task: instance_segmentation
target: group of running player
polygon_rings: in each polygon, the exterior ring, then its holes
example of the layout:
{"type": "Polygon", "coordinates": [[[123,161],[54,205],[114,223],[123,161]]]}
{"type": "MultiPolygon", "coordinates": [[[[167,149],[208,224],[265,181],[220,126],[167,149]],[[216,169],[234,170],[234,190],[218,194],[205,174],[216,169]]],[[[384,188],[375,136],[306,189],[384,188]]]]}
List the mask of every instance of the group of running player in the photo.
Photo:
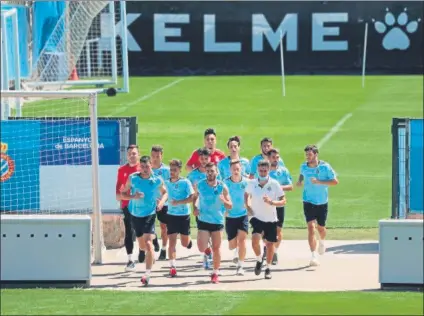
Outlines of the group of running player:
{"type": "MultiPolygon", "coordinates": [[[[236,136],[229,138],[227,145],[229,152],[227,156],[216,147],[217,139],[214,129],[207,129],[204,134],[204,146],[193,152],[185,167],[189,173],[186,178],[180,176],[183,166],[181,160],[175,159],[170,161],[168,166],[163,163],[163,147],[153,145],[150,155],[141,157],[137,145],[130,145],[127,150],[128,163],[119,168],[116,189],[116,198],[120,201],[124,216],[125,232],[125,245],[128,256],[127,271],[135,271],[135,263],[132,255],[133,249],[133,229],[138,242],[139,248],[138,263],[146,262],[146,272],[140,280],[145,286],[149,283],[151,269],[155,261],[154,252],[158,252],[160,248],[155,231],[156,216],[160,222],[162,246],[158,260],[166,260],[167,244],[171,278],[177,275],[176,262],[176,247],[178,234],[182,245],[189,249],[193,246],[190,237],[190,203],[197,223],[197,246],[203,257],[204,268],[208,270],[210,260],[213,266],[211,277],[212,283],[218,283],[221,258],[221,249],[222,232],[225,227],[230,249],[235,251],[233,261],[237,266],[236,272],[239,276],[244,274],[244,261],[246,254],[246,241],[249,225],[249,216],[252,229],[252,247],[256,257],[255,274],[259,275],[265,265],[265,279],[271,279],[270,267],[278,263],[277,249],[281,243],[286,201],[285,192],[293,189],[291,176],[273,143],[271,138],[263,138],[260,143],[261,153],[249,160],[240,156],[240,138],[236,136]],[[262,252],[260,244],[262,239],[265,245],[262,252]]],[[[309,265],[315,266],[319,264],[318,256],[325,253],[326,222],[328,210],[328,186],[339,184],[335,172],[328,163],[318,159],[318,148],[314,145],[309,145],[304,148],[306,160],[301,166],[300,173],[296,186],[303,187],[303,200],[304,214],[308,229],[308,239],[312,257],[309,265]],[[319,242],[315,237],[315,228],[319,234],[319,242]]]]}

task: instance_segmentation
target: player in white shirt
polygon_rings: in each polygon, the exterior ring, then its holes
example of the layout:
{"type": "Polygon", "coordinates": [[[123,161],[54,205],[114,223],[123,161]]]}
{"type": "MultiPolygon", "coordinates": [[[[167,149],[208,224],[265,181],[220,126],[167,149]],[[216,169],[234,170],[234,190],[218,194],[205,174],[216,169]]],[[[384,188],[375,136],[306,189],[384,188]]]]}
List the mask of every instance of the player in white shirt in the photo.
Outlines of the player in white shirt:
{"type": "Polygon", "coordinates": [[[254,216],[250,220],[252,227],[252,247],[255,253],[257,260],[255,270],[255,274],[260,275],[263,263],[260,242],[263,234],[266,244],[267,253],[266,254],[266,262],[265,279],[271,279],[271,273],[270,268],[274,253],[274,245],[277,241],[277,228],[278,220],[276,207],[283,207],[286,203],[284,192],[278,182],[269,176],[270,168],[270,162],[266,160],[261,160],[258,164],[258,177],[250,181],[247,186],[245,196],[246,207],[250,215],[254,216]]]}

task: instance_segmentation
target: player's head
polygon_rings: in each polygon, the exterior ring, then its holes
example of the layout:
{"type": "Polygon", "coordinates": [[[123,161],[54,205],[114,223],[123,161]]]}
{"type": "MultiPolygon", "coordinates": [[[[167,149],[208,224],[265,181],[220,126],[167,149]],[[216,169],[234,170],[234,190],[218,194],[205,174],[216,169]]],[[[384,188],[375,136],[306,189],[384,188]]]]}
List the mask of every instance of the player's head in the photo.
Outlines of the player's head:
{"type": "Polygon", "coordinates": [[[127,147],[127,159],[129,164],[131,165],[135,165],[138,163],[139,159],[139,149],[137,145],[133,144],[132,144],[127,147]]]}
{"type": "Polygon", "coordinates": [[[218,174],[217,167],[214,163],[210,162],[208,163],[207,163],[205,167],[206,169],[207,180],[210,181],[215,181],[218,174]]]}
{"type": "Polygon", "coordinates": [[[267,136],[260,141],[261,150],[264,155],[266,155],[269,150],[273,147],[273,140],[267,136]]]}
{"type": "Polygon", "coordinates": [[[258,164],[258,169],[259,179],[260,181],[264,181],[268,178],[270,167],[270,162],[267,160],[260,160],[258,164]]]}
{"type": "Polygon", "coordinates": [[[179,177],[181,171],[182,165],[182,161],[177,159],[172,159],[169,163],[170,171],[170,175],[172,179],[175,179],[179,177]]]}
{"type": "Polygon", "coordinates": [[[197,152],[199,157],[199,162],[202,167],[206,167],[206,164],[210,162],[211,158],[211,152],[208,148],[204,147],[203,148],[199,148],[197,152]]]}
{"type": "Polygon", "coordinates": [[[238,153],[240,152],[240,148],[241,140],[239,136],[233,136],[231,137],[230,137],[227,143],[227,146],[231,154],[232,153],[238,153]]]}
{"type": "Polygon", "coordinates": [[[140,159],[140,167],[141,175],[147,177],[145,176],[150,176],[151,172],[152,174],[152,169],[150,156],[142,156],[140,159]]]}
{"type": "Polygon", "coordinates": [[[238,160],[232,160],[230,161],[230,165],[231,175],[234,176],[240,176],[242,171],[242,167],[240,161],[238,160]]]}
{"type": "Polygon", "coordinates": [[[272,167],[273,167],[277,166],[280,158],[279,150],[274,148],[272,148],[267,152],[267,156],[270,163],[272,167]]]}
{"type": "Polygon", "coordinates": [[[216,147],[217,138],[216,137],[216,133],[214,129],[213,128],[209,128],[205,130],[204,135],[204,143],[205,147],[211,150],[214,150],[216,147]]]}
{"type": "Polygon", "coordinates": [[[308,163],[316,162],[318,159],[318,155],[319,151],[317,146],[315,145],[307,145],[304,149],[306,159],[308,163]]]}
{"type": "Polygon", "coordinates": [[[151,162],[154,164],[158,164],[162,163],[163,155],[163,147],[160,145],[153,145],[151,149],[151,162]]]}

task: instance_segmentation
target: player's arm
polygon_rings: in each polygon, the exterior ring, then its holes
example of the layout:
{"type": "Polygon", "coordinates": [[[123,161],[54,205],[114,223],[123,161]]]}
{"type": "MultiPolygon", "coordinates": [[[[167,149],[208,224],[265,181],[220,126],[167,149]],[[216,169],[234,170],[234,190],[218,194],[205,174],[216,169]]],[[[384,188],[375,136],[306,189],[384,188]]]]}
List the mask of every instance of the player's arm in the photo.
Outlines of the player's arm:
{"type": "Polygon", "coordinates": [[[269,203],[271,206],[282,207],[286,205],[286,199],[284,195],[281,196],[280,196],[275,200],[270,200],[269,203]]]}
{"type": "Polygon", "coordinates": [[[123,190],[120,194],[120,200],[131,200],[143,198],[144,194],[140,192],[135,192],[135,194],[130,194],[131,184],[131,178],[129,177],[123,190]]]}
{"type": "Polygon", "coordinates": [[[160,189],[161,197],[159,203],[162,203],[160,204],[164,205],[168,198],[168,193],[166,187],[161,179],[161,184],[160,189]]]}
{"type": "Polygon", "coordinates": [[[326,180],[319,180],[315,178],[312,178],[311,181],[312,183],[317,184],[330,186],[334,186],[338,184],[339,182],[336,175],[335,171],[329,166],[327,166],[326,175],[326,180]]]}
{"type": "Polygon", "coordinates": [[[193,214],[196,216],[200,215],[199,214],[199,210],[197,204],[197,200],[198,202],[199,195],[198,191],[197,186],[193,186],[194,192],[192,202],[193,210],[193,214]]]}
{"type": "MultiPolygon", "coordinates": [[[[121,183],[123,182],[122,179],[121,174],[119,169],[118,171],[116,185],[116,199],[117,201],[121,201],[122,199],[122,195],[121,193],[125,191],[125,184],[121,183]]],[[[128,191],[127,189],[126,191],[128,191]]]]}
{"type": "Polygon", "coordinates": [[[292,191],[293,189],[293,185],[292,181],[291,176],[288,170],[283,173],[283,179],[281,187],[283,190],[284,191],[292,191]]]}
{"type": "Polygon", "coordinates": [[[232,202],[229,193],[228,189],[225,185],[223,188],[222,196],[221,194],[221,200],[224,204],[224,207],[227,209],[231,209],[232,207],[232,202]]]}
{"type": "Polygon", "coordinates": [[[303,184],[304,178],[304,174],[303,176],[302,171],[301,169],[298,180],[296,184],[296,186],[301,187],[303,184]]]}
{"type": "Polygon", "coordinates": [[[192,203],[194,198],[194,192],[195,194],[193,187],[189,181],[187,181],[187,191],[188,197],[184,199],[180,200],[173,200],[172,199],[171,204],[175,206],[180,205],[189,204],[187,203],[192,203]]]}

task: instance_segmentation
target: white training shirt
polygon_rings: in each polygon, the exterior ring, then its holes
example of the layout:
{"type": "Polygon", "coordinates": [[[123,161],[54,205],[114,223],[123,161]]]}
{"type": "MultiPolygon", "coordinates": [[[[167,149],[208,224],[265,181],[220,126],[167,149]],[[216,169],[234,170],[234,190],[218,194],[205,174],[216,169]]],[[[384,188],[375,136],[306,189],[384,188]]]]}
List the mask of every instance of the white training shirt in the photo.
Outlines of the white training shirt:
{"type": "Polygon", "coordinates": [[[266,194],[272,201],[277,201],[280,197],[284,196],[284,192],[279,184],[275,179],[269,178],[267,183],[262,187],[260,187],[258,179],[254,179],[249,182],[246,188],[246,193],[251,194],[251,205],[253,212],[253,217],[254,217],[263,222],[274,222],[278,221],[276,207],[264,202],[263,198],[266,194]]]}

